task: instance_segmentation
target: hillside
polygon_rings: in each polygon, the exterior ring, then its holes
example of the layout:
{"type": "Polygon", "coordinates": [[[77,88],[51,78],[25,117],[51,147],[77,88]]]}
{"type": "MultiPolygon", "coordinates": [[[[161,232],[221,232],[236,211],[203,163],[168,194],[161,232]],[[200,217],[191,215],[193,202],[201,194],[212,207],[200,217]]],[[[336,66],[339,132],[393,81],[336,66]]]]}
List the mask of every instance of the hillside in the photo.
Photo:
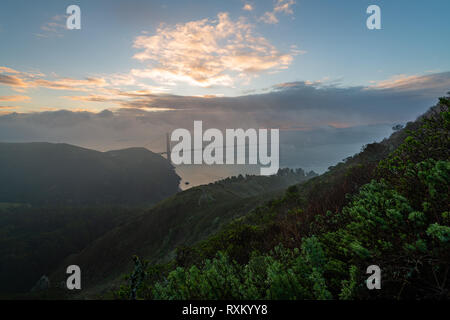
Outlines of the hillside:
{"type": "Polygon", "coordinates": [[[162,157],[144,148],[134,148],[105,152],[100,152],[66,144],[36,143],[0,143],[0,202],[17,203],[24,203],[39,205],[57,204],[61,205],[126,204],[151,204],[163,199],[177,192],[180,179],[170,164],[162,157]]]}
{"type": "Polygon", "coordinates": [[[59,298],[218,299],[438,299],[449,298],[450,234],[449,204],[450,156],[450,97],[444,97],[425,114],[382,141],[363,146],[361,152],[340,162],[321,175],[284,169],[274,176],[240,176],[189,189],[169,197],[150,208],[136,212],[105,231],[62,261],[49,278],[54,287],[38,297],[59,298]],[[79,265],[83,273],[83,290],[74,294],[58,287],[65,278],[65,267],[71,264],[79,265]],[[365,285],[366,267],[374,264],[379,265],[383,273],[383,290],[368,291],[365,285]]]}
{"type": "Polygon", "coordinates": [[[129,277],[134,280],[115,292],[113,297],[148,299],[370,299],[374,298],[395,299],[448,299],[450,290],[448,275],[450,268],[450,194],[449,190],[450,170],[450,97],[444,97],[423,116],[381,142],[366,145],[361,152],[330,168],[328,172],[299,185],[288,188],[283,196],[272,200],[225,225],[219,232],[191,246],[179,249],[175,258],[170,263],[149,264],[141,259],[135,259],[135,267],[129,277]],[[367,290],[365,283],[367,267],[375,263],[382,269],[382,290],[367,290]]]}
{"type": "Polygon", "coordinates": [[[0,207],[0,298],[13,294],[28,292],[43,274],[47,274],[56,268],[60,262],[70,254],[80,251],[90,243],[102,235],[127,221],[142,212],[145,208],[131,208],[116,206],[71,207],[67,206],[36,206],[2,203],[0,207]]]}
{"type": "Polygon", "coordinates": [[[174,169],[164,158],[143,148],[135,148],[105,152],[100,152],[65,144],[35,143],[0,143],[0,294],[9,293],[28,292],[43,273],[48,274],[68,255],[79,251],[100,236],[131,219],[153,204],[179,191],[179,178],[174,169]]]}
{"type": "Polygon", "coordinates": [[[282,190],[289,186],[306,180],[316,175],[311,172],[306,174],[300,169],[294,171],[282,168],[276,176],[242,176],[229,178],[206,185],[195,187],[177,194],[164,200],[143,214],[133,219],[126,224],[114,229],[95,241],[78,254],[74,254],[63,262],[59,271],[52,275],[51,279],[53,283],[57,283],[65,277],[64,266],[76,264],[82,268],[84,288],[82,294],[91,296],[104,290],[104,286],[108,289],[121,282],[121,275],[132,267],[132,255],[138,255],[155,262],[166,262],[173,258],[177,247],[191,245],[218,231],[221,227],[233,219],[241,216],[265,201],[277,195],[282,190]]]}

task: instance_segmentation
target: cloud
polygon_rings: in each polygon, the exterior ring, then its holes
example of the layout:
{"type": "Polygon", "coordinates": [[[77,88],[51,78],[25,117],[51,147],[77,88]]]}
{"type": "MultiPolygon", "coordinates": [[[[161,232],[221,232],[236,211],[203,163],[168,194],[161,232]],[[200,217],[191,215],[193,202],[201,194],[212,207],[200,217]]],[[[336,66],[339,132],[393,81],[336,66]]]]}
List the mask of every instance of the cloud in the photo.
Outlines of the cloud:
{"type": "Polygon", "coordinates": [[[16,110],[21,108],[22,107],[14,106],[6,105],[8,106],[1,106],[0,104],[0,116],[2,115],[6,115],[10,114],[16,110]]]}
{"type": "Polygon", "coordinates": [[[296,3],[295,2],[294,0],[277,0],[277,1],[274,7],[274,12],[278,13],[281,12],[285,13],[286,14],[293,14],[292,6],[296,3]]]}
{"type": "Polygon", "coordinates": [[[27,84],[20,78],[16,76],[0,74],[0,84],[2,84],[15,87],[27,87],[27,84]]]}
{"type": "MultiPolygon", "coordinates": [[[[324,78],[320,80],[281,83],[267,89],[264,94],[253,94],[237,97],[226,97],[210,95],[202,96],[179,96],[167,93],[158,87],[144,86],[139,90],[140,83],[132,78],[133,75],[113,75],[78,79],[66,78],[50,79],[42,78],[43,74],[22,72],[6,67],[1,67],[0,83],[16,88],[43,88],[57,90],[80,92],[84,95],[64,95],[63,98],[80,102],[80,108],[87,109],[86,103],[100,103],[115,108],[124,108],[148,111],[178,111],[189,112],[191,120],[195,120],[195,115],[201,119],[204,115],[220,117],[225,113],[231,116],[235,123],[277,127],[286,130],[309,130],[317,126],[349,127],[361,124],[377,124],[386,121],[403,121],[402,113],[397,114],[393,106],[385,101],[411,100],[412,105],[422,106],[416,101],[428,101],[447,92],[450,87],[450,72],[432,74],[394,77],[368,86],[343,88],[339,81],[324,78]],[[133,84],[134,89],[118,89],[112,82],[133,84]],[[338,105],[332,107],[332,102],[338,105]],[[334,112],[338,107],[340,112],[334,112]]],[[[3,101],[27,101],[30,97],[23,95],[2,96],[3,101]]],[[[273,62],[268,61],[266,65],[261,62],[258,68],[270,68],[273,62]]]]}
{"type": "Polygon", "coordinates": [[[0,65],[0,73],[20,73],[20,72],[15,70],[11,68],[5,67],[1,67],[0,65]]]}
{"type": "Polygon", "coordinates": [[[253,10],[253,6],[251,4],[248,3],[244,4],[244,5],[242,9],[245,11],[251,11],[253,10]]]}
{"type": "Polygon", "coordinates": [[[225,113],[233,118],[229,121],[234,124],[277,127],[286,130],[309,130],[318,126],[329,126],[337,128],[349,127],[357,125],[368,125],[394,121],[405,121],[404,115],[414,114],[419,115],[425,105],[437,97],[444,94],[449,88],[450,73],[440,73],[411,79],[410,89],[405,91],[406,83],[399,87],[384,88],[368,87],[343,87],[339,81],[326,78],[314,81],[300,81],[276,84],[264,94],[253,94],[237,97],[227,97],[211,95],[201,96],[180,96],[169,94],[161,94],[146,90],[131,91],[109,90],[107,95],[94,94],[82,96],[68,96],[65,97],[76,101],[111,103],[119,107],[137,110],[162,110],[179,111],[184,115],[189,112],[187,119],[193,120],[211,116],[221,118],[225,113]],[[397,101],[410,101],[410,109],[406,111],[400,106],[396,106],[397,101]]]}
{"type": "Polygon", "coordinates": [[[404,91],[408,91],[428,89],[441,88],[446,87],[450,89],[450,72],[444,72],[442,73],[437,73],[429,75],[397,75],[390,78],[386,80],[380,81],[370,87],[370,89],[394,89],[404,91]]]}
{"type": "MultiPolygon", "coordinates": [[[[0,84],[10,86],[15,92],[24,92],[28,89],[42,88],[54,90],[86,92],[86,97],[77,96],[72,99],[87,102],[110,102],[121,105],[123,99],[136,99],[135,96],[123,94],[131,89],[131,94],[144,90],[157,94],[169,92],[177,84],[186,83],[192,86],[207,88],[217,86],[234,87],[239,84],[246,83],[263,73],[272,73],[288,68],[296,55],[304,52],[293,47],[287,52],[282,52],[262,36],[254,33],[254,26],[242,18],[233,21],[227,13],[219,13],[215,19],[204,19],[171,26],[162,25],[152,37],[146,33],[135,38],[134,47],[139,51],[133,56],[147,65],[143,68],[135,68],[126,73],[95,76],[84,79],[61,78],[53,74],[49,77],[37,71],[31,72],[21,72],[5,66],[0,67],[0,84]],[[157,85],[147,84],[147,78],[156,81],[157,85]]],[[[57,34],[64,28],[63,21],[66,17],[61,15],[53,17],[51,21],[40,28],[50,34],[57,34]]],[[[276,12],[289,12],[289,2],[287,7],[277,6],[276,12]]]]}
{"type": "Polygon", "coordinates": [[[70,78],[64,78],[53,81],[42,79],[38,79],[31,82],[30,83],[31,86],[35,86],[40,87],[57,90],[65,90],[86,91],[94,89],[103,88],[108,85],[107,84],[106,80],[102,78],[87,78],[83,80],[74,79],[70,78]]]}
{"type": "Polygon", "coordinates": [[[116,99],[111,99],[111,97],[99,95],[88,95],[84,96],[67,96],[63,97],[65,98],[77,101],[97,102],[114,102],[115,100],[116,99]]]}
{"type": "MultiPolygon", "coordinates": [[[[10,87],[15,91],[23,92],[29,89],[46,89],[62,91],[71,91],[84,93],[86,95],[62,96],[62,97],[70,100],[84,102],[97,102],[112,103],[120,107],[126,104],[127,100],[138,100],[143,97],[147,97],[166,92],[166,88],[139,83],[131,74],[115,74],[102,76],[88,77],[84,79],[64,78],[46,77],[46,75],[38,71],[32,72],[24,72],[15,70],[8,67],[0,67],[0,83],[10,87]],[[118,89],[119,87],[127,89],[118,89]]],[[[0,101],[22,101],[31,99],[30,97],[22,95],[9,96],[0,97],[0,101]]]]}
{"type": "MultiPolygon", "coordinates": [[[[84,79],[65,78],[51,79],[44,79],[46,75],[38,71],[32,72],[26,72],[18,71],[8,67],[0,67],[0,84],[1,84],[13,87],[30,88],[44,88],[56,90],[84,91],[101,90],[109,86],[113,86],[113,83],[102,77],[88,77],[84,79]]],[[[117,81],[117,75],[111,76],[111,80],[117,81]]]]}
{"type": "Polygon", "coordinates": [[[204,19],[174,26],[161,26],[154,36],[141,35],[134,40],[134,48],[142,50],[135,54],[134,58],[143,62],[149,62],[148,68],[131,70],[132,75],[142,78],[149,78],[167,85],[173,85],[179,82],[183,82],[195,86],[205,87],[218,86],[232,86],[237,79],[254,76],[262,72],[287,68],[293,59],[293,53],[281,53],[263,37],[254,34],[252,25],[248,24],[242,18],[236,21],[232,21],[227,13],[219,13],[216,20],[204,19]]]}
{"type": "Polygon", "coordinates": [[[262,21],[269,24],[277,24],[279,21],[274,12],[265,12],[263,16],[259,19],[262,21]]]}
{"type": "MultiPolygon", "coordinates": [[[[270,88],[266,93],[232,97],[191,97],[166,94],[155,94],[149,91],[115,91],[110,95],[90,95],[70,98],[111,102],[118,106],[113,113],[108,110],[98,113],[83,111],[76,112],[63,110],[28,113],[16,113],[0,116],[0,140],[7,142],[43,141],[54,142],[64,142],[101,150],[143,146],[155,151],[163,151],[165,147],[165,134],[177,128],[192,129],[194,120],[202,120],[205,128],[280,128],[280,154],[281,166],[302,167],[308,170],[324,171],[329,166],[359,151],[362,145],[384,138],[390,134],[392,125],[413,120],[434,104],[439,96],[445,94],[450,73],[426,75],[421,81],[411,77],[411,82],[416,84],[413,89],[404,90],[405,86],[385,88],[345,87],[333,81],[309,82],[301,81],[279,84],[270,88]]],[[[237,172],[245,172],[250,168],[240,168],[237,172]]]]}
{"type": "Polygon", "coordinates": [[[91,94],[79,96],[62,96],[64,98],[76,101],[88,102],[92,102],[111,103],[120,107],[127,107],[129,103],[134,102],[136,105],[132,105],[131,108],[136,108],[136,106],[139,102],[139,101],[144,100],[146,105],[141,106],[142,109],[155,110],[159,108],[149,108],[147,105],[151,98],[156,97],[162,93],[160,91],[146,90],[134,90],[124,91],[117,89],[113,89],[103,88],[99,91],[104,94],[91,94]]]}
{"type": "Polygon", "coordinates": [[[40,27],[41,32],[40,33],[36,33],[35,36],[39,38],[46,38],[55,37],[59,38],[63,37],[63,33],[67,28],[66,29],[65,19],[68,17],[65,15],[57,15],[53,17],[52,16],[51,20],[40,27]]]}
{"type": "Polygon", "coordinates": [[[17,95],[13,96],[0,96],[0,101],[23,101],[30,100],[31,98],[27,96],[17,95]]]}
{"type": "Polygon", "coordinates": [[[265,12],[263,16],[261,16],[259,20],[266,23],[271,24],[276,24],[280,21],[279,20],[276,14],[283,13],[287,15],[292,15],[293,13],[292,7],[295,3],[295,1],[293,0],[277,0],[274,5],[273,11],[269,11],[265,12]]]}

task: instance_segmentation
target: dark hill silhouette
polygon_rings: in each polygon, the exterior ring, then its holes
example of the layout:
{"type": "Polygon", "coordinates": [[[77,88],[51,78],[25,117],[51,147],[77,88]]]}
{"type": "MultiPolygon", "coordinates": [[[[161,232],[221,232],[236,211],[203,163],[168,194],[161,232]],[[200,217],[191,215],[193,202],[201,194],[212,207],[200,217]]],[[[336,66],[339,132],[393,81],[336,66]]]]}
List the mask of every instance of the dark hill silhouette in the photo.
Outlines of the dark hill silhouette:
{"type": "MultiPolygon", "coordinates": [[[[278,175],[269,177],[261,176],[233,177],[218,182],[177,193],[180,179],[175,173],[173,167],[163,158],[143,148],[134,148],[104,152],[100,152],[65,144],[35,143],[16,144],[0,143],[0,240],[0,297],[28,292],[42,275],[50,275],[71,254],[83,268],[83,287],[101,283],[128,270],[131,254],[149,252],[148,257],[154,259],[167,259],[172,255],[176,246],[192,244],[218,230],[221,225],[253,208],[264,200],[275,195],[276,191],[314,176],[311,171],[308,175],[302,170],[281,169],[278,175]],[[152,204],[163,198],[157,205],[152,204]]],[[[59,283],[52,278],[51,284],[59,283]]]]}
{"type": "Polygon", "coordinates": [[[71,205],[86,204],[133,204],[154,203],[177,192],[180,179],[169,162],[162,157],[144,148],[134,148],[105,152],[101,152],[66,144],[36,143],[0,143],[0,202],[39,204],[67,204],[71,205]]]}

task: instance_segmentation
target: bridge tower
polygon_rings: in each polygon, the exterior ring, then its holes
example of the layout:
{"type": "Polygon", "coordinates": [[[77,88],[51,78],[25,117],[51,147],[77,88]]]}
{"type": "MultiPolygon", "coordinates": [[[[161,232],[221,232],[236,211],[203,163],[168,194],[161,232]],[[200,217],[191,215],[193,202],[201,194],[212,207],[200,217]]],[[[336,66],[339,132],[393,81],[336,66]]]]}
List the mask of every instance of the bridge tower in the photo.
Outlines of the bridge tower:
{"type": "Polygon", "coordinates": [[[168,160],[170,164],[171,162],[171,149],[169,133],[166,133],[166,148],[167,160],[168,160]]]}

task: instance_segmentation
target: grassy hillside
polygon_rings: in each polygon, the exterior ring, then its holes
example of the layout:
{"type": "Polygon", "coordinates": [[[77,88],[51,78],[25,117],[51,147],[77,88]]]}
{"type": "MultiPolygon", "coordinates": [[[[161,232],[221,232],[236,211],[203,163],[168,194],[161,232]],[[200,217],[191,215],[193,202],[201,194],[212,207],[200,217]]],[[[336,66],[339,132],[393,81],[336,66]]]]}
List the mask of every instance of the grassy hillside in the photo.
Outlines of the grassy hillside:
{"type": "Polygon", "coordinates": [[[78,264],[83,271],[83,295],[90,295],[103,291],[103,284],[108,288],[122,282],[121,275],[132,267],[132,255],[136,254],[154,262],[167,262],[175,256],[175,249],[179,246],[191,245],[216,232],[230,221],[248,212],[266,200],[279,194],[277,190],[282,190],[291,185],[304,181],[316,175],[312,173],[306,174],[301,169],[294,171],[285,169],[279,171],[278,175],[268,177],[262,176],[242,176],[230,178],[207,185],[196,187],[177,194],[164,200],[145,213],[131,220],[127,224],[114,229],[95,241],[81,252],[70,257],[61,264],[61,269],[52,276],[52,281],[56,283],[65,278],[64,267],[71,264],[78,264]]]}
{"type": "Polygon", "coordinates": [[[356,299],[381,298],[400,299],[449,298],[450,240],[449,189],[450,167],[450,98],[446,97],[424,115],[383,141],[365,146],[362,152],[331,168],[328,172],[297,187],[290,187],[284,195],[232,221],[211,237],[192,246],[181,248],[170,263],[154,265],[137,258],[128,284],[114,293],[119,298],[168,299],[356,299]],[[382,290],[367,291],[364,281],[368,276],[365,272],[367,267],[373,264],[379,265],[382,270],[382,290]]]}

